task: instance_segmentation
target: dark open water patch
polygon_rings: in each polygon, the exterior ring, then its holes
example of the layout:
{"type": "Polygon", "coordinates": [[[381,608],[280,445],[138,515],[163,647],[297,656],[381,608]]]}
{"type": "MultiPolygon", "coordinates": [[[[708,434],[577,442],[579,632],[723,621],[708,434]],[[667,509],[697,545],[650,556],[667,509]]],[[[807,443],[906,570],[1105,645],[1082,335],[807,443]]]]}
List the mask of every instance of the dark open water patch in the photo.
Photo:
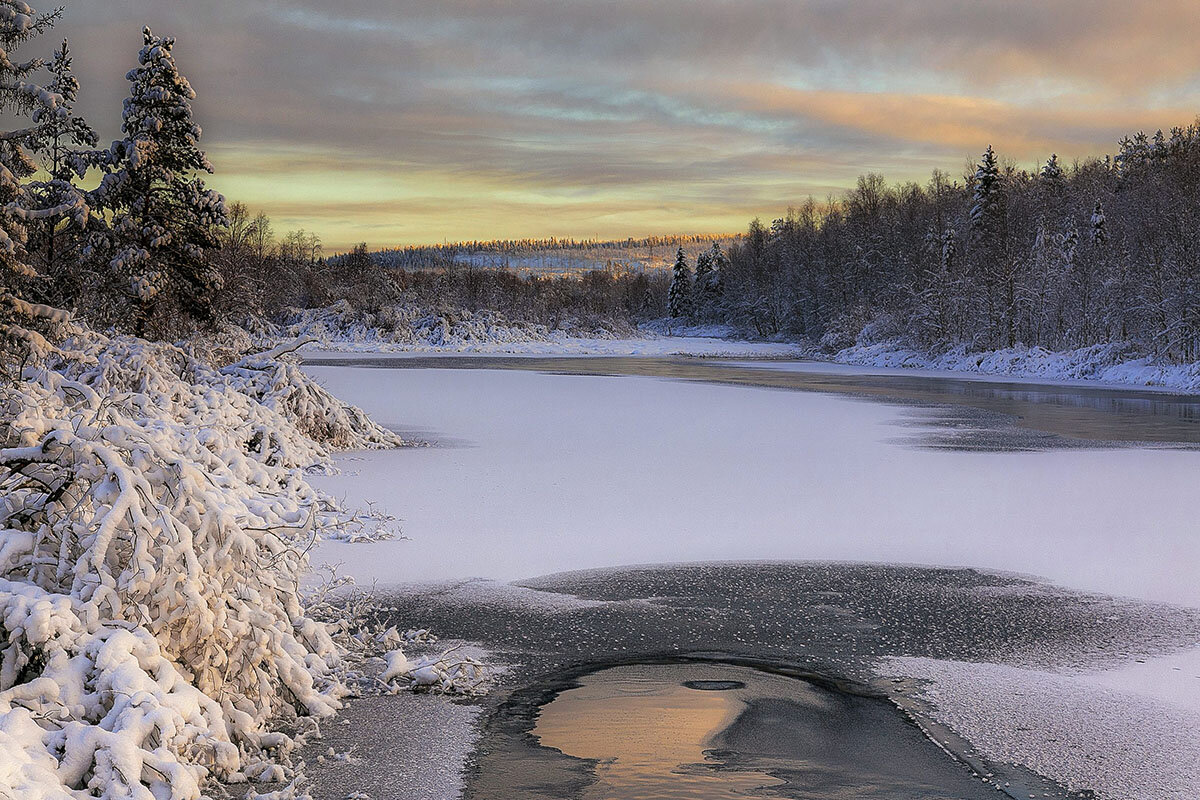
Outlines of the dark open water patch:
{"type": "Polygon", "coordinates": [[[754,665],[751,660],[665,659],[659,661],[579,667],[574,674],[514,694],[487,727],[488,746],[477,762],[467,797],[603,800],[733,800],[749,797],[780,797],[801,800],[966,800],[1001,797],[1026,797],[1036,788],[1038,797],[1080,797],[1022,770],[1006,770],[1002,776],[955,758],[886,697],[868,687],[775,664],[754,665]]]}
{"type": "Polygon", "coordinates": [[[701,680],[688,680],[683,682],[682,685],[687,688],[700,691],[726,691],[746,688],[743,682],[735,680],[723,680],[703,679],[701,680]]]}

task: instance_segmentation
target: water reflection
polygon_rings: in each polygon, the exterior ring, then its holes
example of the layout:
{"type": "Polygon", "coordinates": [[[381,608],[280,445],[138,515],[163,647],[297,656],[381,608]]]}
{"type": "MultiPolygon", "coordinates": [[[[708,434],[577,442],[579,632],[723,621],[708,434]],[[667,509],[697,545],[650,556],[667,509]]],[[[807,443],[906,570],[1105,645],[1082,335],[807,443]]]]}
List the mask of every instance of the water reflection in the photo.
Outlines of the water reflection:
{"type": "Polygon", "coordinates": [[[570,689],[542,709],[533,732],[543,745],[575,757],[597,761],[597,782],[584,793],[585,800],[695,800],[733,800],[756,794],[757,789],[782,783],[768,775],[751,771],[717,770],[719,764],[706,753],[713,737],[728,726],[745,707],[745,682],[729,678],[730,667],[697,668],[668,665],[635,665],[612,668],[584,677],[577,688],[570,689]]]}
{"type": "Polygon", "coordinates": [[[589,674],[542,708],[532,732],[542,746],[596,762],[595,781],[580,793],[560,794],[590,800],[735,800],[748,797],[786,797],[807,800],[983,800],[995,796],[995,789],[942,751],[886,701],[835,691],[801,680],[743,667],[708,663],[623,665],[589,674]]]}
{"type": "MultiPolygon", "coordinates": [[[[314,364],[384,368],[517,369],[573,375],[628,375],[662,377],[703,382],[843,394],[872,400],[929,407],[935,414],[940,409],[973,409],[989,413],[970,422],[978,429],[994,431],[1033,431],[1087,443],[1132,444],[1200,445],[1200,396],[1121,388],[1049,385],[920,375],[860,374],[816,363],[796,364],[797,369],[755,367],[742,360],[703,359],[678,357],[516,357],[494,356],[462,357],[431,356],[396,358],[330,358],[310,360],[314,364]]],[[[1016,443],[1018,448],[1054,445],[1035,442],[1016,443]]]]}

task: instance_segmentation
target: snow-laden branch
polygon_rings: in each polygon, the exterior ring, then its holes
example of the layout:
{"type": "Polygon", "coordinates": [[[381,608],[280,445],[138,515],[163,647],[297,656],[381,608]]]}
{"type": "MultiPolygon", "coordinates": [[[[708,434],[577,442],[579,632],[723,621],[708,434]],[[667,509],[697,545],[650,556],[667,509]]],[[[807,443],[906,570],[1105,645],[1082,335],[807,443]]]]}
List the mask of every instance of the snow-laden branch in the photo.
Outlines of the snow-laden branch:
{"type": "Polygon", "coordinates": [[[332,714],[346,690],[341,678],[345,648],[307,611],[298,586],[314,539],[361,523],[308,485],[303,469],[324,465],[329,446],[370,447],[398,445],[396,437],[315,385],[294,366],[261,356],[216,371],[174,347],[83,332],[27,368],[20,383],[0,386],[0,752],[17,770],[0,769],[0,796],[196,800],[207,780],[289,780],[290,738],[278,731],[281,722],[332,714]]]}

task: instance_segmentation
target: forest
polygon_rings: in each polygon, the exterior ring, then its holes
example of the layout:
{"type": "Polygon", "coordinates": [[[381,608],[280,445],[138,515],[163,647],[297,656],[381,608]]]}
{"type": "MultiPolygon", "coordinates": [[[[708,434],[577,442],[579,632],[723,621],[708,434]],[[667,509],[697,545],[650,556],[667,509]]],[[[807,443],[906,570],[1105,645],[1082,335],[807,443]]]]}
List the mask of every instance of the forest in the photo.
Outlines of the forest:
{"type": "MultiPolygon", "coordinates": [[[[724,322],[750,336],[798,339],[835,351],[862,341],[892,340],[933,352],[959,346],[979,351],[1023,345],[1062,351],[1102,343],[1126,343],[1167,362],[1184,363],[1200,359],[1200,203],[1200,125],[1123,138],[1115,155],[1061,164],[1055,155],[1033,172],[1003,159],[988,146],[973,172],[956,179],[938,170],[927,183],[889,184],[881,174],[864,174],[844,196],[819,202],[810,197],[767,225],[755,219],[743,236],[652,237],[615,242],[561,239],[484,242],[369,252],[364,244],[345,254],[326,258],[318,235],[298,229],[277,236],[266,213],[255,214],[206,187],[201,176],[211,171],[190,106],[194,93],[170,54],[174,43],[147,30],[122,113],[122,139],[100,148],[95,130],[73,111],[80,87],[66,40],[49,61],[9,62],[5,104],[28,115],[29,124],[3,138],[0,227],[4,345],[12,358],[31,329],[16,320],[55,322],[64,310],[93,325],[168,340],[229,324],[252,328],[298,309],[322,308],[340,300],[370,314],[400,302],[438,309],[491,310],[552,327],[579,318],[623,327],[666,316],[697,323],[724,322]],[[520,259],[534,253],[581,254],[597,267],[534,275],[461,263],[462,253],[520,259]],[[627,263],[630,252],[657,247],[665,254],[679,247],[674,274],[627,263]],[[44,65],[51,79],[41,88],[24,79],[44,65]]],[[[51,26],[53,13],[4,34],[8,50],[51,26]]]]}
{"type": "Polygon", "coordinates": [[[958,182],[936,171],[927,184],[888,185],[879,174],[865,174],[844,197],[821,205],[810,199],[769,224],[753,221],[744,239],[730,250],[722,300],[697,306],[693,314],[736,323],[761,335],[788,334],[823,343],[828,350],[848,347],[864,336],[873,341],[893,339],[934,351],[960,345],[979,351],[1022,345],[1060,351],[1111,342],[1129,342],[1160,358],[1183,364],[1200,358],[1200,194],[1200,125],[1148,135],[1141,132],[1121,140],[1116,154],[1063,166],[1054,155],[1035,173],[1004,162],[988,146],[974,172],[958,182]]]}
{"type": "MultiPolygon", "coordinates": [[[[298,308],[322,308],[342,299],[368,313],[402,302],[434,308],[489,309],[551,326],[580,317],[628,326],[664,316],[730,324],[750,336],[803,339],[833,352],[861,341],[892,340],[933,352],[959,346],[978,351],[1022,345],[1062,351],[1102,343],[1128,343],[1159,359],[1180,364],[1200,359],[1200,203],[1200,125],[1125,137],[1114,155],[1062,164],[1055,155],[1033,171],[1004,160],[988,146],[973,172],[956,179],[939,170],[925,183],[889,184],[881,174],[865,174],[842,197],[801,202],[767,225],[755,219],[742,237],[657,237],[619,242],[554,239],[368,251],[364,244],[344,255],[325,257],[319,236],[300,230],[276,236],[268,216],[226,201],[201,180],[211,170],[190,105],[195,94],[170,55],[174,42],[147,31],[122,112],[123,138],[101,148],[93,128],[73,111],[80,87],[66,40],[49,61],[9,62],[5,103],[28,116],[29,125],[4,135],[1,217],[5,346],[11,353],[25,334],[16,319],[54,321],[60,308],[95,326],[169,339],[230,324],[250,327],[298,308]],[[463,266],[455,260],[463,252],[518,257],[537,252],[584,252],[603,268],[544,275],[463,266]],[[680,253],[669,284],[661,269],[633,269],[609,256],[642,247],[668,251],[677,245],[680,253]],[[41,88],[24,79],[44,65],[51,79],[41,88]]],[[[51,26],[53,13],[4,34],[9,50],[51,26]]]]}

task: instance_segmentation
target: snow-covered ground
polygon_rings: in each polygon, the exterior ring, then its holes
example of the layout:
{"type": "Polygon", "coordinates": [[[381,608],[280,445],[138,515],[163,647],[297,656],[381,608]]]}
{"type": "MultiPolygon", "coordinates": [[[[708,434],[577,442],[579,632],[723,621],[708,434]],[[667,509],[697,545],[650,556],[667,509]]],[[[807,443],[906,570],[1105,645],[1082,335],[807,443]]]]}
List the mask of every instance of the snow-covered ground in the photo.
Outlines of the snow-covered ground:
{"type": "Polygon", "coordinates": [[[1110,344],[1059,352],[1038,348],[1017,347],[987,352],[968,352],[961,347],[939,355],[928,355],[892,342],[870,344],[859,344],[841,351],[832,357],[834,362],[865,366],[970,373],[1010,377],[1033,378],[1040,381],[1069,382],[1083,381],[1091,383],[1162,388],[1182,392],[1200,392],[1200,363],[1184,364],[1162,364],[1150,359],[1128,345],[1110,344]]]}
{"type": "Polygon", "coordinates": [[[263,323],[258,333],[261,339],[312,339],[312,343],[305,346],[304,353],[469,354],[584,355],[658,355],[799,356],[800,348],[793,344],[777,342],[752,342],[733,339],[731,327],[719,325],[683,327],[660,320],[653,330],[635,331],[627,323],[611,321],[600,322],[563,319],[554,330],[545,325],[508,318],[499,312],[458,310],[434,312],[419,306],[401,305],[385,308],[377,314],[355,311],[344,301],[322,309],[292,309],[282,324],[263,323]]]}
{"type": "Polygon", "coordinates": [[[344,301],[324,309],[293,309],[284,325],[264,324],[264,338],[313,338],[305,353],[373,353],[563,355],[682,355],[775,358],[801,357],[846,365],[940,373],[949,372],[1057,382],[1152,387],[1181,392],[1200,392],[1200,364],[1165,364],[1148,357],[1142,349],[1128,343],[1115,343],[1059,352],[1021,346],[989,352],[970,352],[962,346],[940,354],[921,353],[896,341],[864,341],[830,355],[809,344],[779,341],[748,341],[737,338],[738,330],[727,324],[689,325],[678,320],[662,319],[642,323],[635,337],[627,323],[599,325],[564,319],[557,328],[511,319],[493,311],[470,312],[463,310],[433,312],[417,306],[394,306],[373,314],[355,311],[344,301]]]}
{"type": "Polygon", "coordinates": [[[1188,651],[1127,669],[1075,675],[1006,665],[916,658],[889,658],[881,667],[882,674],[911,676],[928,682],[924,697],[933,705],[935,718],[972,742],[984,756],[1000,762],[1021,763],[1076,790],[1099,789],[1101,797],[1125,800],[1191,800],[1197,796],[1195,770],[1200,761],[1200,707],[1193,684],[1200,684],[1200,651],[1188,651]]]}
{"type": "Polygon", "coordinates": [[[710,337],[671,337],[608,339],[555,336],[549,339],[511,342],[490,341],[457,345],[451,347],[411,346],[379,347],[372,343],[332,342],[317,342],[304,346],[300,351],[304,356],[343,355],[391,357],[439,355],[525,355],[534,356],[557,355],[583,355],[608,356],[623,355],[668,356],[673,355],[772,358],[798,357],[801,351],[795,345],[776,342],[758,342],[710,337]]]}

